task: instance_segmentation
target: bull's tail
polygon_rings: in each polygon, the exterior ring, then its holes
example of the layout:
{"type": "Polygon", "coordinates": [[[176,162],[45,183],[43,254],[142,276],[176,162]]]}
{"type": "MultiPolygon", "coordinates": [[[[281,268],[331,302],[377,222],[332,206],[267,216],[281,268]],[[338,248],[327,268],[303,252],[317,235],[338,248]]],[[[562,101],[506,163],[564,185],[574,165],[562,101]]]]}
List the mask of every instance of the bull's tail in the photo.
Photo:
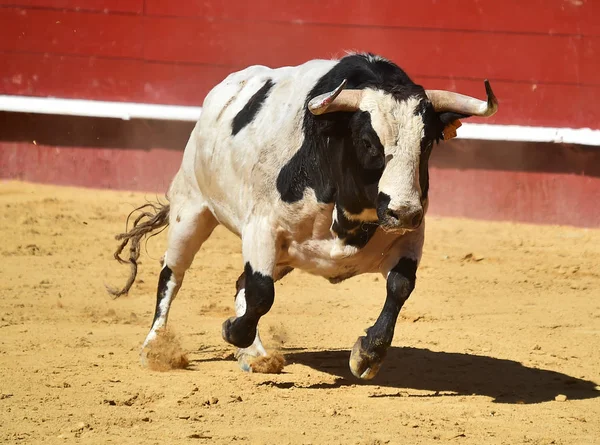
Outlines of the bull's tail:
{"type": "Polygon", "coordinates": [[[134,221],[132,228],[124,233],[116,235],[116,239],[120,244],[114,254],[114,258],[122,264],[130,264],[130,276],[125,284],[121,289],[117,288],[107,287],[108,292],[116,298],[122,295],[127,294],[134,282],[137,274],[138,262],[141,249],[141,241],[149,236],[151,237],[157,235],[169,225],[169,217],[170,205],[158,203],[147,203],[133,210],[127,217],[127,226],[132,215],[137,212],[141,212],[134,221]],[[122,252],[129,243],[129,258],[125,259],[121,257],[122,252]]]}

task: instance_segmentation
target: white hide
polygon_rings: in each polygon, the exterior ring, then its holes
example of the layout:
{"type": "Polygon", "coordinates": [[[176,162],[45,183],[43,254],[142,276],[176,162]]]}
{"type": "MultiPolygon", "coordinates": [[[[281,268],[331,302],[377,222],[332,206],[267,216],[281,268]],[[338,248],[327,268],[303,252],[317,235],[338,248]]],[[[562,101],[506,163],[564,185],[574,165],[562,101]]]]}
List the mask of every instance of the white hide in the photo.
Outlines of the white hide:
{"type": "MultiPolygon", "coordinates": [[[[195,185],[186,190],[172,186],[169,195],[184,193],[194,195],[206,206],[218,221],[243,239],[244,260],[252,258],[253,267],[266,274],[275,268],[288,266],[333,279],[369,272],[387,273],[402,255],[419,260],[423,237],[422,229],[403,235],[378,229],[368,244],[362,249],[345,250],[330,231],[334,204],[318,203],[314,191],[307,189],[302,200],[289,205],[283,202],[276,187],[277,176],[282,168],[300,147],[303,140],[302,124],[305,99],[317,81],[336,64],[336,60],[315,60],[296,67],[272,69],[262,66],[254,66],[230,75],[210,92],[204,101],[202,114],[187,144],[179,175],[187,180],[194,178],[195,185]],[[269,78],[274,84],[261,109],[252,122],[234,136],[231,123],[236,115],[269,78]]],[[[382,91],[369,90],[364,96],[360,108],[371,113],[373,126],[385,147],[386,155],[392,155],[388,167],[405,168],[409,164],[416,168],[410,184],[397,184],[394,173],[384,173],[380,189],[392,197],[392,202],[418,200],[419,191],[418,172],[418,150],[423,132],[422,122],[419,128],[420,116],[414,116],[415,99],[400,104],[382,91]],[[400,197],[394,191],[399,187],[407,192],[400,197]]],[[[371,211],[368,216],[371,220],[377,216],[371,211]]]]}

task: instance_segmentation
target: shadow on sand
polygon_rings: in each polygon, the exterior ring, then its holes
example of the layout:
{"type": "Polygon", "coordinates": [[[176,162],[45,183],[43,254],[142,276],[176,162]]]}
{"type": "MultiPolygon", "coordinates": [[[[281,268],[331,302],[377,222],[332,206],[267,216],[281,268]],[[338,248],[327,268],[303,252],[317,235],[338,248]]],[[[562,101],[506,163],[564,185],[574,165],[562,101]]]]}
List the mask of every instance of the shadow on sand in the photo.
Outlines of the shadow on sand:
{"type": "MultiPolygon", "coordinates": [[[[373,380],[363,382],[351,375],[348,366],[349,351],[343,350],[321,351],[284,351],[287,362],[300,364],[338,377],[335,382],[318,384],[302,387],[309,388],[334,388],[360,384],[402,389],[395,394],[372,395],[372,397],[402,397],[411,396],[405,391],[410,389],[433,391],[431,396],[470,395],[480,395],[492,397],[496,403],[512,403],[529,404],[554,400],[557,395],[564,394],[569,399],[586,399],[600,397],[600,391],[596,390],[596,383],[553,371],[527,367],[517,362],[485,356],[457,353],[435,352],[427,349],[391,347],[380,372],[373,380]]],[[[287,382],[267,381],[262,384],[283,388],[289,388],[295,384],[287,382]]]]}

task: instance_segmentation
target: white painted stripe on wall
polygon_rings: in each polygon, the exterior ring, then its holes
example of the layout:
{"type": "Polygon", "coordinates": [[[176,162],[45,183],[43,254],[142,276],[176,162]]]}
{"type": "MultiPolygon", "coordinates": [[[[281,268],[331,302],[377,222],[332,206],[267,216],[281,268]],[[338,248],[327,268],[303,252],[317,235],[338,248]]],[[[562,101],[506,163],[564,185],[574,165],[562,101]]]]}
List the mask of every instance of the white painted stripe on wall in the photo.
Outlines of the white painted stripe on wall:
{"type": "Polygon", "coordinates": [[[457,130],[458,138],[468,139],[510,141],[543,142],[568,143],[586,145],[600,146],[600,130],[594,130],[587,128],[574,129],[570,128],[535,127],[529,126],[507,125],[473,124],[465,123],[457,130]]]}
{"type": "Polygon", "coordinates": [[[133,119],[155,119],[189,121],[195,122],[200,117],[201,107],[180,106],[124,102],[115,102],[77,99],[47,98],[4,95],[0,95],[0,110],[4,111],[81,116],[109,118],[117,118],[126,120],[133,119]]]}
{"type": "MultiPolygon", "coordinates": [[[[20,96],[0,95],[0,111],[22,112],[125,119],[153,119],[186,121],[195,122],[201,114],[201,107],[122,102],[20,96]]],[[[464,123],[462,127],[458,129],[458,138],[468,139],[507,141],[544,142],[567,143],[596,146],[600,146],[600,130],[594,130],[587,128],[574,129],[569,128],[536,127],[513,125],[497,125],[464,123]]]]}

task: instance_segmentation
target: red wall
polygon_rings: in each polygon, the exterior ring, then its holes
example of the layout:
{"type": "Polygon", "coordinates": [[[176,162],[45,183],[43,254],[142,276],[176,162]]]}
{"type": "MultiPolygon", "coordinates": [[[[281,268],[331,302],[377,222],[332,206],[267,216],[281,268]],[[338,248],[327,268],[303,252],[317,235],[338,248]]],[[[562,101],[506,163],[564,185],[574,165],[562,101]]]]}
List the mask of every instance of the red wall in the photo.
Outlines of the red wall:
{"type": "MultiPolygon", "coordinates": [[[[600,228],[600,150],[579,148],[552,144],[512,144],[506,148],[510,155],[499,162],[504,143],[487,143],[480,147],[475,141],[455,141],[435,147],[430,165],[430,214],[492,220],[507,220],[541,224],[557,224],[600,228]],[[538,165],[528,171],[520,170],[524,163],[538,165]],[[499,170],[497,163],[503,164],[499,170]]],[[[159,149],[120,149],[116,148],[62,147],[21,143],[0,143],[0,178],[5,177],[36,182],[102,188],[146,191],[164,195],[181,162],[182,151],[159,149]]]]}
{"type": "MultiPolygon", "coordinates": [[[[191,105],[201,105],[208,90],[231,72],[252,64],[276,66],[296,64],[315,57],[341,57],[345,50],[373,51],[394,60],[425,87],[449,89],[480,97],[484,96],[483,79],[489,78],[500,101],[500,111],[489,123],[600,129],[600,0],[300,0],[296,1],[250,0],[0,0],[0,94],[8,94],[191,105]]],[[[436,149],[431,168],[431,213],[441,215],[600,227],[600,151],[597,147],[455,140],[436,149]]],[[[92,187],[120,188],[164,192],[179,164],[189,130],[181,129],[182,123],[159,123],[0,113],[0,177],[92,187]]]]}
{"type": "Polygon", "coordinates": [[[251,64],[282,65],[300,63],[311,58],[341,56],[346,49],[377,52],[397,62],[417,81],[429,88],[445,88],[479,96],[483,95],[483,78],[489,78],[501,102],[501,112],[489,122],[523,125],[600,128],[600,2],[593,0],[462,0],[450,1],[428,0],[304,0],[295,2],[264,0],[182,0],[0,0],[0,94],[10,94],[193,105],[200,105],[208,90],[230,72],[251,64]]]}

